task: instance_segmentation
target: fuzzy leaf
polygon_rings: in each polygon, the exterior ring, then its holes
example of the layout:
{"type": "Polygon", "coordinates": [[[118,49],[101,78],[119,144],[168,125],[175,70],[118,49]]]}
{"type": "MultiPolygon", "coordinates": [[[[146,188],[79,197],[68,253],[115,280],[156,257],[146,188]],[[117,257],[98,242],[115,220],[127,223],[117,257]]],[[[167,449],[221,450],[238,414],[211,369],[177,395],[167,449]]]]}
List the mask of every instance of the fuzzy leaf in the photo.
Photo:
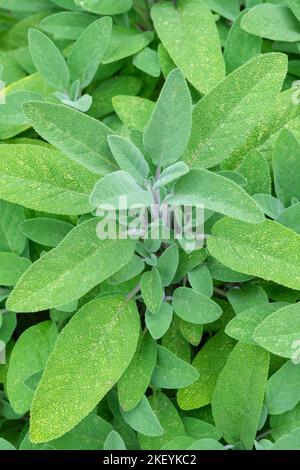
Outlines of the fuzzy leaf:
{"type": "Polygon", "coordinates": [[[232,181],[222,176],[203,169],[199,169],[191,171],[177,182],[174,189],[174,195],[167,200],[171,204],[193,204],[191,205],[203,204],[206,209],[212,210],[245,221],[255,223],[264,221],[264,216],[260,208],[242,188],[232,181]]]}
{"type": "Polygon", "coordinates": [[[253,445],[257,430],[263,402],[269,367],[269,354],[259,347],[253,345],[237,344],[231,353],[226,364],[219,377],[214,392],[212,402],[212,407],[213,415],[216,426],[223,434],[226,441],[230,444],[234,444],[241,441],[247,450],[251,450],[253,445]]]}
{"type": "Polygon", "coordinates": [[[68,58],[68,63],[70,74],[72,80],[80,80],[81,89],[87,87],[93,79],[108,47],[111,35],[112,25],[112,20],[108,17],[104,17],[94,22],[86,28],[75,43],[68,58]]]}
{"type": "Polygon", "coordinates": [[[96,173],[104,175],[116,169],[116,165],[112,157],[107,140],[108,136],[114,133],[112,130],[100,122],[75,110],[65,106],[49,103],[33,102],[24,104],[24,112],[29,121],[37,132],[45,139],[55,146],[71,159],[96,173]]]}
{"type": "Polygon", "coordinates": [[[36,443],[46,442],[58,438],[78,424],[97,404],[114,385],[119,379],[132,360],[137,345],[140,328],[138,312],[133,302],[125,302],[120,296],[95,299],[82,307],[63,330],[48,361],[44,374],[36,392],[33,403],[30,432],[31,440],[36,443]],[[59,376],[56,369],[60,370],[59,376]],[[96,370],[101,371],[97,375],[96,370]]]}
{"type": "Polygon", "coordinates": [[[150,155],[153,162],[164,167],[176,162],[182,155],[187,145],[191,130],[192,120],[192,104],[189,90],[185,81],[179,69],[176,69],[169,74],[152,114],[149,122],[144,132],[144,137],[143,141],[146,152],[150,155]]]}
{"type": "Polygon", "coordinates": [[[208,241],[208,248],[210,253],[219,261],[234,270],[275,282],[290,288],[300,290],[300,236],[291,230],[273,221],[268,220],[260,224],[253,225],[227,218],[220,221],[215,224],[212,234],[208,241]]]}
{"type": "Polygon", "coordinates": [[[165,2],[154,5],[151,11],[154,26],[162,42],[175,64],[181,69],[185,76],[200,92],[205,94],[221,81],[222,81],[225,75],[225,70],[224,61],[221,52],[221,46],[217,30],[213,16],[204,1],[200,0],[180,0],[178,4],[177,10],[171,2],[165,2]]]}
{"type": "Polygon", "coordinates": [[[222,161],[230,157],[233,152],[245,143],[257,125],[257,121],[270,112],[276,96],[281,90],[283,80],[286,74],[287,59],[283,54],[271,53],[258,56],[237,69],[207,95],[195,106],[193,114],[193,126],[190,141],[184,159],[188,166],[207,168],[213,167],[222,161]]]}
{"type": "Polygon", "coordinates": [[[15,144],[17,145],[1,145],[0,152],[0,198],[33,209],[52,213],[74,215],[90,212],[89,195],[98,177],[82,167],[71,161],[59,152],[35,145],[15,144]]]}
{"type": "Polygon", "coordinates": [[[8,308],[12,311],[28,312],[57,308],[79,298],[98,284],[112,275],[129,262],[133,254],[134,243],[131,239],[123,240],[101,240],[96,236],[97,219],[93,218],[73,229],[59,245],[34,263],[21,279],[9,298],[7,304],[8,308]]]}

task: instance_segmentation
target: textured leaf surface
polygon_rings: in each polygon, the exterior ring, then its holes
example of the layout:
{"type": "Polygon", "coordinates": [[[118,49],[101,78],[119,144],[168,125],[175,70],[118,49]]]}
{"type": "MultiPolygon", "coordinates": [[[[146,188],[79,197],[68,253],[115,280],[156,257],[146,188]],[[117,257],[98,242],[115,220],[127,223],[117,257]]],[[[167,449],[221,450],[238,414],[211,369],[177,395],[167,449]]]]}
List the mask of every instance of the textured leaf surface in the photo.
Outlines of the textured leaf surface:
{"type": "Polygon", "coordinates": [[[256,203],[241,187],[229,179],[215,173],[205,170],[198,169],[191,171],[177,182],[174,189],[175,194],[169,200],[170,203],[187,204],[203,204],[206,209],[212,210],[233,217],[237,219],[255,223],[262,222],[264,218],[263,213],[256,203]]]}
{"type": "Polygon", "coordinates": [[[235,343],[234,341],[223,333],[219,333],[206,343],[193,360],[192,365],[199,371],[199,377],[197,381],[188,387],[178,391],[177,398],[178,403],[181,409],[186,410],[191,410],[199,408],[209,404],[211,402],[212,394],[216,384],[216,382],[221,371],[225,365],[229,355],[235,343]]]}
{"type": "Polygon", "coordinates": [[[123,266],[128,263],[133,253],[133,243],[132,239],[122,240],[100,240],[96,234],[97,219],[91,219],[72,230],[62,242],[62,243],[34,263],[21,279],[8,300],[8,308],[13,311],[22,311],[27,312],[43,310],[64,305],[78,298],[119,270],[123,266]]]}
{"type": "Polygon", "coordinates": [[[111,37],[112,21],[110,17],[104,17],[94,22],[84,30],[74,45],[68,58],[68,65],[72,81],[73,80],[80,80],[81,87],[83,88],[90,84],[95,75],[108,46],[111,37]]]}
{"type": "Polygon", "coordinates": [[[288,361],[274,374],[269,379],[266,390],[266,405],[270,414],[281,414],[291,410],[297,405],[300,400],[299,386],[300,382],[300,368],[299,364],[295,364],[291,361],[288,361]]]}
{"type": "Polygon", "coordinates": [[[299,23],[291,11],[287,6],[275,5],[268,3],[265,5],[258,5],[248,11],[242,21],[242,28],[251,34],[273,40],[291,42],[300,40],[300,25],[299,23]]]}
{"type": "Polygon", "coordinates": [[[300,323],[300,302],[293,305],[289,305],[275,312],[260,323],[253,333],[253,340],[267,350],[279,356],[290,358],[298,357],[300,323]]]}
{"type": "Polygon", "coordinates": [[[164,431],[163,435],[155,437],[145,436],[141,434],[137,435],[143,450],[158,450],[166,443],[176,436],[181,436],[185,434],[183,423],[175,407],[166,395],[159,391],[156,391],[149,399],[150,404],[158,419],[164,431]]]}
{"type": "Polygon", "coordinates": [[[0,251],[8,252],[13,252],[17,254],[21,254],[25,247],[26,240],[25,237],[19,229],[19,224],[23,222],[25,217],[24,210],[21,206],[18,206],[5,201],[0,201],[0,211],[1,215],[0,222],[0,251]]]}
{"type": "Polygon", "coordinates": [[[183,72],[186,78],[202,93],[207,93],[224,78],[225,74],[224,62],[222,57],[220,43],[216,26],[212,15],[204,1],[200,0],[180,0],[177,11],[171,2],[164,2],[153,7],[151,13],[155,28],[161,40],[174,62],[183,72]]]}
{"type": "Polygon", "coordinates": [[[192,366],[178,357],[166,348],[162,346],[158,346],[157,359],[157,363],[152,375],[151,382],[155,387],[170,389],[182,388],[187,386],[194,382],[198,379],[199,375],[196,369],[192,366]]]}
{"type": "Polygon", "coordinates": [[[156,343],[149,333],[144,335],[141,339],[133,359],[131,363],[121,378],[118,384],[118,393],[120,405],[124,411],[132,410],[141,400],[149,385],[154,367],[155,367],[157,352],[157,347],[156,343]]]}
{"type": "Polygon", "coordinates": [[[213,416],[217,427],[223,434],[228,443],[233,444],[241,441],[247,449],[251,449],[253,445],[262,408],[269,367],[269,354],[257,346],[241,344],[237,344],[231,353],[226,364],[219,377],[213,394],[212,405],[213,416]]]}
{"type": "Polygon", "coordinates": [[[192,120],[192,103],[189,90],[185,81],[179,69],[176,69],[170,73],[161,92],[150,119],[144,133],[143,141],[146,152],[150,155],[153,162],[164,167],[176,162],[182,155],[187,145],[191,130],[192,120]]]}
{"type": "Polygon", "coordinates": [[[31,263],[28,258],[21,257],[13,253],[5,252],[0,252],[0,286],[14,286],[25,271],[30,267],[31,263]]]}
{"type": "Polygon", "coordinates": [[[52,450],[102,450],[103,448],[106,437],[112,431],[112,425],[94,413],[91,413],[70,431],[65,434],[60,438],[44,443],[37,444],[30,441],[28,433],[20,444],[20,450],[39,450],[52,450]]]}
{"type": "Polygon", "coordinates": [[[258,56],[237,69],[207,95],[195,106],[193,114],[193,126],[190,141],[185,156],[185,162],[190,166],[208,168],[213,166],[226,159],[248,139],[264,114],[270,112],[274,99],[281,89],[283,80],[286,74],[286,57],[282,54],[272,53],[258,56]]]}
{"type": "Polygon", "coordinates": [[[60,105],[49,103],[33,102],[27,103],[24,107],[24,112],[29,121],[37,132],[45,139],[60,150],[71,159],[93,171],[100,174],[106,174],[117,168],[111,154],[107,140],[108,136],[114,133],[113,131],[100,122],[73,109],[60,105]]]}
{"type": "Polygon", "coordinates": [[[175,312],[179,317],[188,322],[198,324],[204,324],[216,321],[222,314],[222,309],[214,301],[200,293],[192,289],[184,287],[178,287],[174,293],[174,299],[172,304],[175,312]]]}
{"type": "Polygon", "coordinates": [[[44,374],[36,392],[32,408],[30,435],[33,442],[45,442],[59,437],[79,423],[97,404],[119,379],[131,361],[135,352],[138,340],[140,328],[138,313],[135,304],[131,302],[126,302],[120,297],[107,297],[92,301],[84,306],[72,319],[62,332],[48,361],[44,374]]]}
{"type": "Polygon", "coordinates": [[[29,328],[21,335],[13,349],[10,359],[6,385],[8,397],[13,408],[18,414],[23,415],[29,410],[33,399],[34,391],[25,384],[26,380],[35,374],[43,370],[50,354],[53,348],[58,335],[56,328],[51,322],[46,321],[29,328]]]}
{"type": "Polygon", "coordinates": [[[300,239],[299,235],[292,231],[273,221],[266,221],[260,224],[254,225],[236,221],[232,219],[224,219],[215,224],[213,231],[213,235],[208,241],[208,248],[210,253],[222,263],[232,269],[243,273],[260,277],[281,284],[290,288],[300,290],[300,239]]]}
{"type": "Polygon", "coordinates": [[[15,144],[17,145],[1,145],[0,152],[0,197],[5,200],[38,210],[58,214],[74,215],[89,212],[91,207],[88,201],[89,193],[98,178],[90,172],[70,161],[59,152],[34,145],[15,144]]]}

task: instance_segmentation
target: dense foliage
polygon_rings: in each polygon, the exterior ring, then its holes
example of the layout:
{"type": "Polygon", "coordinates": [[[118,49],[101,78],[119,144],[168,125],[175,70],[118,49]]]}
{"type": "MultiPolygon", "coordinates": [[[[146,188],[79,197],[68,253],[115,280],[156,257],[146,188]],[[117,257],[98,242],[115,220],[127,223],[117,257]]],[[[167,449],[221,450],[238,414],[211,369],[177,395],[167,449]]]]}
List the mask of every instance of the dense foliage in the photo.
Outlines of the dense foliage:
{"type": "Polygon", "coordinates": [[[300,0],[165,0],[0,0],[0,142],[0,449],[46,450],[75,449],[263,450],[300,449],[300,217],[300,0]],[[199,242],[175,231],[180,219],[190,225],[199,242]],[[118,229],[117,236],[100,236],[105,223],[118,229]],[[152,214],[151,225],[141,228],[134,218],[152,214]],[[119,200],[125,201],[126,218],[107,207],[118,207],[119,200]],[[130,237],[119,231],[130,224],[130,237]],[[168,219],[164,210],[176,207],[168,219]],[[184,208],[192,208],[186,219],[184,208]]]}

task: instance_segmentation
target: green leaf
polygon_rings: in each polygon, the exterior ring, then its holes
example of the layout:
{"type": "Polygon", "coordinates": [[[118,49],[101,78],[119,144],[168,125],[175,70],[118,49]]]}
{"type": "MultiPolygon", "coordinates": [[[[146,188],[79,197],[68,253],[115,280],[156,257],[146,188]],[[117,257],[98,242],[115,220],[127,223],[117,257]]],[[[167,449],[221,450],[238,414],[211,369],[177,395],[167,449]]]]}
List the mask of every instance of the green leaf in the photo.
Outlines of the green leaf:
{"type": "Polygon", "coordinates": [[[230,20],[235,20],[239,14],[239,4],[238,0],[206,0],[206,2],[211,10],[226,18],[230,20]]]}
{"type": "Polygon", "coordinates": [[[25,271],[30,267],[31,263],[29,259],[19,256],[13,253],[5,252],[0,252],[0,286],[14,286],[25,271]]]}
{"type": "Polygon", "coordinates": [[[254,341],[267,350],[279,356],[289,358],[298,358],[300,323],[300,318],[299,314],[300,310],[300,303],[296,303],[282,308],[271,314],[261,322],[255,330],[253,336],[254,341]]]}
{"type": "Polygon", "coordinates": [[[112,34],[110,42],[108,48],[102,61],[103,64],[109,64],[136,54],[147,46],[152,41],[154,37],[153,32],[149,31],[141,33],[136,29],[128,28],[121,26],[114,25],[112,29],[112,34]]]}
{"type": "Polygon", "coordinates": [[[193,114],[193,126],[190,141],[184,159],[188,166],[207,168],[212,167],[231,156],[233,152],[240,148],[252,134],[261,118],[270,113],[276,96],[281,90],[287,67],[286,55],[275,53],[261,55],[249,61],[231,74],[196,105],[193,114]]]}
{"type": "Polygon", "coordinates": [[[58,48],[55,45],[46,35],[39,31],[32,28],[29,32],[29,47],[33,62],[36,68],[50,85],[57,89],[64,91],[68,89],[70,79],[69,72],[66,62],[58,48]]]}
{"type": "Polygon", "coordinates": [[[49,103],[33,102],[24,104],[24,111],[25,115],[36,131],[45,139],[55,146],[71,159],[96,173],[103,175],[115,170],[116,166],[111,154],[107,140],[108,136],[113,134],[113,131],[100,122],[75,110],[65,106],[49,103]]]}
{"type": "Polygon", "coordinates": [[[160,276],[158,269],[155,268],[152,270],[144,273],[141,280],[141,290],[144,302],[152,314],[158,314],[162,305],[163,299],[163,291],[162,284],[160,276]]]}
{"type": "Polygon", "coordinates": [[[191,323],[200,324],[212,323],[218,319],[222,314],[222,309],[214,301],[200,293],[192,289],[184,287],[180,287],[175,290],[173,297],[174,297],[172,305],[176,314],[182,319],[191,323]]]}
{"type": "Polygon", "coordinates": [[[246,11],[243,11],[238,17],[235,21],[230,30],[228,36],[225,46],[224,59],[226,64],[226,68],[227,74],[229,74],[252,58],[260,54],[262,46],[262,39],[258,37],[248,33],[241,28],[241,23],[246,11]]]}
{"type": "Polygon", "coordinates": [[[152,49],[148,47],[137,54],[134,58],[133,63],[136,67],[149,75],[153,77],[159,77],[161,72],[160,64],[159,59],[157,52],[152,49]]]}
{"type": "Polygon", "coordinates": [[[68,63],[71,79],[74,81],[79,79],[81,88],[84,88],[90,84],[94,77],[107,49],[111,37],[112,23],[112,19],[109,17],[104,17],[94,22],[86,28],[75,43],[68,58],[68,63]]]}
{"type": "Polygon", "coordinates": [[[41,444],[37,444],[30,441],[28,433],[20,444],[20,450],[39,451],[44,450],[49,451],[58,450],[102,450],[107,436],[112,431],[112,426],[106,421],[93,412],[85,418],[74,428],[59,438],[49,442],[41,444]]]}
{"type": "Polygon", "coordinates": [[[170,73],[161,92],[152,114],[149,122],[144,132],[144,137],[143,141],[146,152],[150,155],[153,162],[164,167],[176,162],[182,155],[187,145],[191,130],[192,120],[192,103],[189,90],[185,81],[179,69],[176,69],[170,73]]]}
{"type": "Polygon", "coordinates": [[[158,259],[157,266],[160,276],[163,288],[171,284],[175,274],[178,267],[179,259],[179,252],[178,248],[175,244],[168,247],[162,254],[158,259]]]}
{"type": "Polygon", "coordinates": [[[287,6],[275,5],[268,3],[264,5],[258,5],[254,7],[246,13],[242,20],[242,28],[249,33],[254,35],[273,40],[279,41],[292,42],[300,40],[300,27],[299,23],[291,11],[287,6]]]}
{"type": "Polygon", "coordinates": [[[40,26],[43,30],[54,35],[55,37],[65,39],[76,40],[81,34],[95,19],[92,15],[87,14],[79,12],[73,12],[63,11],[58,13],[48,16],[41,21],[40,26]]]}
{"type": "Polygon", "coordinates": [[[288,0],[288,5],[298,20],[299,22],[300,20],[300,6],[297,0],[288,0]]]}
{"type": "Polygon", "coordinates": [[[98,284],[112,275],[129,262],[133,254],[134,244],[131,239],[123,240],[101,240],[96,236],[97,219],[93,218],[73,229],[59,245],[34,263],[21,279],[7,301],[7,307],[12,311],[30,312],[57,308],[79,298],[98,284]]]}
{"type": "Polygon", "coordinates": [[[246,192],[247,192],[251,195],[262,193],[271,194],[272,190],[272,182],[270,172],[270,167],[269,163],[266,159],[260,152],[253,150],[251,153],[247,154],[243,161],[237,169],[238,172],[246,179],[247,183],[244,188],[246,192]]]}
{"type": "Polygon", "coordinates": [[[226,364],[219,377],[213,394],[212,403],[213,416],[217,427],[222,433],[226,441],[230,444],[234,444],[241,441],[247,450],[251,450],[254,443],[262,408],[269,367],[269,354],[258,346],[242,344],[237,344],[231,353],[226,364]]]}
{"type": "Polygon", "coordinates": [[[284,205],[289,206],[293,197],[300,198],[299,181],[300,183],[300,158],[299,154],[300,150],[300,146],[299,142],[292,133],[286,130],[282,130],[276,142],[273,157],[273,165],[275,188],[277,196],[284,205]],[[289,171],[292,167],[293,171],[289,171]]]}
{"type": "Polygon", "coordinates": [[[161,338],[166,332],[169,328],[171,324],[173,317],[173,310],[171,306],[167,302],[163,302],[161,307],[158,313],[154,315],[148,310],[146,311],[145,318],[146,325],[152,337],[157,340],[161,338]]]}
{"type": "Polygon", "coordinates": [[[300,404],[298,403],[292,410],[280,415],[272,415],[270,418],[270,422],[272,434],[272,437],[276,440],[290,433],[294,430],[300,427],[300,404]]]}
{"type": "MultiPolygon", "coordinates": [[[[2,310],[1,313],[1,322],[0,335],[0,339],[6,346],[11,339],[11,338],[16,328],[17,324],[17,319],[15,314],[4,310],[2,310]]],[[[0,348],[3,349],[3,343],[0,348]]]]}
{"type": "Polygon", "coordinates": [[[216,223],[212,231],[213,236],[208,239],[208,246],[209,252],[222,263],[232,269],[243,273],[260,277],[264,279],[269,280],[290,288],[300,290],[300,236],[291,230],[284,227],[276,222],[268,220],[260,224],[255,225],[237,221],[227,218],[216,223]]]}
{"type": "Polygon", "coordinates": [[[199,408],[209,404],[211,401],[212,395],[219,375],[226,363],[229,355],[232,350],[234,345],[234,341],[223,333],[221,332],[208,340],[206,344],[201,349],[193,360],[192,365],[199,371],[199,379],[194,383],[186,388],[178,391],[177,398],[178,403],[181,409],[186,410],[191,410],[199,408]]]}
{"type": "Polygon", "coordinates": [[[0,198],[33,209],[52,213],[74,215],[90,212],[89,193],[97,180],[97,176],[72,162],[59,152],[35,145],[18,144],[12,145],[1,145],[0,152],[0,198]]]}
{"type": "Polygon", "coordinates": [[[139,149],[130,141],[120,136],[114,135],[108,137],[108,140],[110,147],[112,153],[121,170],[131,174],[139,183],[143,183],[144,179],[148,176],[149,172],[149,166],[147,162],[139,149]]]}
{"type": "Polygon", "coordinates": [[[90,203],[93,208],[102,208],[106,209],[107,205],[113,208],[118,209],[120,205],[120,197],[124,197],[122,200],[122,209],[133,207],[145,207],[150,206],[153,202],[152,196],[149,192],[144,190],[137,184],[135,180],[130,174],[120,170],[105,176],[97,182],[90,196],[90,203]]]}
{"type": "Polygon", "coordinates": [[[28,239],[45,246],[53,247],[57,246],[74,227],[69,223],[61,220],[50,218],[36,217],[38,218],[28,219],[24,220],[19,226],[20,232],[25,235],[28,239]]]}
{"type": "Polygon", "coordinates": [[[146,127],[149,120],[153,111],[155,104],[151,101],[147,99],[141,97],[120,95],[112,98],[112,102],[114,109],[116,113],[123,123],[127,125],[130,129],[136,129],[143,132],[146,127]]]}
{"type": "Polygon", "coordinates": [[[20,206],[15,205],[5,201],[0,201],[0,211],[1,215],[0,222],[0,251],[7,252],[12,252],[16,254],[21,254],[25,247],[26,239],[19,229],[19,224],[23,222],[25,218],[24,209],[20,206]]]}
{"type": "Polygon", "coordinates": [[[300,366],[290,361],[288,361],[274,374],[269,378],[266,390],[266,404],[268,409],[268,413],[274,415],[281,414],[291,410],[299,403],[300,399],[299,387],[300,381],[300,366]]]}
{"type": "Polygon", "coordinates": [[[288,435],[283,436],[276,441],[270,449],[270,450],[274,451],[283,450],[285,451],[290,450],[300,450],[300,428],[298,428],[294,430],[288,435]]]}
{"type": "Polygon", "coordinates": [[[277,220],[280,224],[284,225],[289,228],[300,234],[300,203],[299,203],[292,206],[281,212],[277,220]]]}
{"type": "Polygon", "coordinates": [[[201,265],[188,273],[188,279],[192,289],[207,297],[211,297],[213,294],[213,281],[209,270],[206,265],[201,265]]]}
{"type": "Polygon", "coordinates": [[[104,450],[126,450],[126,447],[124,442],[120,434],[115,431],[111,431],[104,443],[104,450]]]}
{"type": "Polygon", "coordinates": [[[99,14],[104,15],[116,15],[127,12],[132,6],[132,0],[113,0],[113,2],[110,0],[75,0],[76,3],[86,10],[99,14]]]}
{"type": "Polygon", "coordinates": [[[17,449],[8,441],[6,439],[0,438],[0,450],[6,450],[10,451],[15,450],[17,449]]]}
{"type": "Polygon", "coordinates": [[[156,361],[157,351],[156,342],[152,339],[151,334],[147,333],[141,337],[135,356],[118,383],[118,395],[121,408],[125,411],[129,411],[136,407],[142,399],[149,385],[156,361]]]}
{"type": "Polygon", "coordinates": [[[157,362],[156,366],[154,369],[151,380],[151,384],[158,388],[172,389],[183,388],[193,383],[198,379],[199,375],[196,369],[192,366],[178,357],[165,347],[158,345],[157,362]]]}
{"type": "MultiPolygon", "coordinates": [[[[282,203],[277,199],[269,194],[254,194],[253,198],[261,208],[264,213],[269,217],[273,219],[278,219],[280,215],[284,210],[284,207],[282,203]]],[[[283,225],[285,225],[284,222],[283,225]]]]}
{"type": "Polygon", "coordinates": [[[27,122],[26,118],[23,111],[23,105],[27,102],[34,100],[42,100],[41,96],[37,93],[29,91],[17,91],[10,94],[6,97],[5,103],[1,104],[1,111],[0,124],[4,125],[19,126],[24,126],[27,122]]]}
{"type": "Polygon", "coordinates": [[[264,220],[264,216],[260,208],[242,188],[232,181],[222,176],[203,169],[197,169],[191,171],[177,182],[174,189],[174,195],[167,200],[171,204],[203,204],[205,208],[211,210],[245,221],[253,223],[257,223],[264,220]]]}
{"type": "Polygon", "coordinates": [[[159,177],[157,181],[155,182],[154,187],[156,189],[160,188],[169,184],[175,181],[184,175],[189,172],[189,168],[187,166],[184,162],[178,162],[166,168],[159,177]]]}
{"type": "Polygon", "coordinates": [[[180,331],[181,334],[190,344],[194,346],[198,346],[202,338],[203,334],[203,326],[201,325],[196,325],[185,321],[180,318],[176,318],[176,322],[180,331]]]}
{"type": "Polygon", "coordinates": [[[59,437],[73,428],[91,411],[119,379],[130,363],[134,355],[139,337],[140,327],[138,312],[134,302],[125,302],[120,296],[95,299],[82,307],[63,330],[48,361],[44,374],[35,395],[31,412],[31,423],[30,432],[31,440],[36,443],[45,442],[59,437]],[[101,374],[96,374],[94,370],[99,370],[101,374]],[[57,372],[58,366],[60,370],[59,376],[57,372]]]}
{"type": "Polygon", "coordinates": [[[138,437],[142,450],[159,450],[166,443],[175,437],[184,435],[185,433],[184,427],[180,417],[175,407],[166,395],[159,391],[156,391],[149,399],[150,404],[159,421],[161,426],[164,430],[164,434],[162,436],[152,437],[138,434],[138,437]]]}
{"type": "Polygon", "coordinates": [[[259,305],[263,304],[265,305],[269,303],[268,296],[261,286],[253,284],[246,284],[239,287],[234,287],[227,292],[227,297],[234,310],[236,315],[238,315],[245,310],[247,310],[253,307],[253,305],[259,306],[259,305]]]}
{"type": "Polygon", "coordinates": [[[234,318],[226,325],[225,332],[230,336],[235,339],[244,343],[251,344],[256,344],[252,338],[255,330],[263,320],[274,312],[285,306],[287,304],[283,303],[278,303],[262,304],[242,311],[239,315],[234,318]]]}
{"type": "Polygon", "coordinates": [[[133,255],[133,256],[127,265],[120,269],[117,273],[110,277],[108,281],[110,285],[118,285],[134,278],[144,270],[145,264],[142,259],[138,256],[137,255],[133,255]]]}
{"type": "Polygon", "coordinates": [[[105,81],[100,83],[95,90],[93,90],[91,94],[92,98],[92,105],[87,113],[94,118],[100,119],[112,113],[114,109],[113,106],[113,99],[119,95],[137,95],[141,90],[143,83],[139,77],[121,75],[110,78],[105,81]]]}
{"type": "Polygon", "coordinates": [[[144,395],[142,399],[132,410],[126,412],[121,410],[122,415],[126,423],[130,425],[132,429],[146,436],[161,436],[164,431],[160,424],[147,399],[144,395]]]}
{"type": "Polygon", "coordinates": [[[183,421],[187,434],[197,440],[204,439],[214,439],[218,440],[221,439],[222,435],[219,430],[217,430],[215,426],[205,421],[188,416],[183,418],[183,421]]]}
{"type": "Polygon", "coordinates": [[[38,11],[53,7],[53,6],[49,0],[29,0],[31,1],[25,0],[1,0],[1,8],[15,11],[32,12],[38,11]]]}
{"type": "Polygon", "coordinates": [[[33,375],[43,370],[46,364],[48,358],[53,348],[58,335],[56,328],[51,322],[47,321],[37,324],[24,331],[17,341],[10,357],[6,383],[6,389],[9,400],[16,413],[23,415],[29,410],[33,399],[34,391],[27,386],[25,382],[33,375]]]}
{"type": "Polygon", "coordinates": [[[208,92],[221,81],[225,76],[225,69],[218,32],[215,23],[213,16],[204,1],[200,0],[180,0],[178,4],[177,10],[171,2],[165,2],[157,4],[152,7],[151,14],[154,25],[160,39],[174,62],[182,71],[185,76],[197,90],[204,94],[208,92]],[[194,60],[196,56],[198,60],[194,60]]]}

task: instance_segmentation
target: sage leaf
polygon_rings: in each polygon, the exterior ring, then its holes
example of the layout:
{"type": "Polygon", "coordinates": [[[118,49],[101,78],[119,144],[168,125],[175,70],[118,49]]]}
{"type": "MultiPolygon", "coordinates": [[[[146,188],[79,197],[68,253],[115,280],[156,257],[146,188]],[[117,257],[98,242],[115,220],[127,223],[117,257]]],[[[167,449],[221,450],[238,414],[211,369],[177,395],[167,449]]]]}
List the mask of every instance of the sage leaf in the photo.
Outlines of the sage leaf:
{"type": "Polygon", "coordinates": [[[253,445],[257,430],[263,402],[269,367],[269,354],[256,345],[237,344],[231,353],[226,364],[219,377],[213,394],[212,403],[212,408],[214,420],[217,428],[222,432],[225,439],[229,444],[234,444],[241,441],[246,449],[251,449],[253,445]]]}
{"type": "Polygon", "coordinates": [[[33,264],[20,280],[7,302],[8,308],[12,311],[20,311],[27,312],[43,310],[50,308],[57,308],[79,298],[98,284],[112,275],[129,262],[133,254],[133,243],[132,239],[122,240],[101,240],[96,236],[97,219],[92,218],[72,230],[60,244],[33,264]]]}
{"type": "Polygon", "coordinates": [[[46,442],[58,438],[78,424],[97,404],[119,379],[131,361],[136,349],[140,329],[138,313],[134,302],[125,302],[120,296],[96,299],[86,304],[71,320],[60,335],[50,356],[44,373],[35,395],[32,407],[32,415],[30,431],[30,439],[36,443],[46,442]],[[60,365],[61,371],[57,376],[57,365],[60,365]],[[95,374],[95,367],[100,370],[101,374],[95,374]],[[114,367],[110,368],[113,360],[114,367]],[[59,403],[59,414],[57,407],[59,403]]]}

